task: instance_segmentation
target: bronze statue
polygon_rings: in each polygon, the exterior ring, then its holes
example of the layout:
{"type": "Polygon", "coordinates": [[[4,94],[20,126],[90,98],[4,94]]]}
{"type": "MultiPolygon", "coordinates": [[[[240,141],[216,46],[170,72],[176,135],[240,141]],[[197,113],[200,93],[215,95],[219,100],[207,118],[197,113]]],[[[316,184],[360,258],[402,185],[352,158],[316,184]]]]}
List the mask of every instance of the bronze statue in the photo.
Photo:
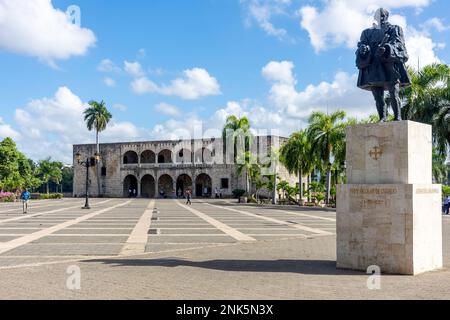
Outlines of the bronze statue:
{"type": "Polygon", "coordinates": [[[390,104],[393,110],[396,121],[401,121],[401,101],[399,97],[400,88],[410,86],[411,82],[405,64],[409,58],[405,44],[403,29],[399,26],[388,23],[389,13],[386,9],[380,8],[375,15],[376,24],[371,28],[363,31],[358,46],[356,64],[359,69],[358,87],[372,92],[376,102],[377,111],[382,122],[387,121],[387,110],[384,93],[389,90],[390,104]]]}

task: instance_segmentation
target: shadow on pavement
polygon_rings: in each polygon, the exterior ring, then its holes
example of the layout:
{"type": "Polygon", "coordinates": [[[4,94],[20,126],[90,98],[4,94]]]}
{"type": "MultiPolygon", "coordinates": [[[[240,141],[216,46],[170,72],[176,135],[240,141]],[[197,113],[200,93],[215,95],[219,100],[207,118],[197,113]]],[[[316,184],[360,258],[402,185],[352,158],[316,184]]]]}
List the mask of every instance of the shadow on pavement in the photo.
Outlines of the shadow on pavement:
{"type": "Polygon", "coordinates": [[[165,259],[102,259],[88,260],[83,262],[89,262],[100,263],[117,266],[162,267],[172,268],[177,267],[191,267],[234,272],[262,272],[285,273],[293,273],[317,275],[365,275],[365,273],[353,271],[336,269],[336,262],[327,260],[220,260],[192,261],[173,258],[165,259]]]}

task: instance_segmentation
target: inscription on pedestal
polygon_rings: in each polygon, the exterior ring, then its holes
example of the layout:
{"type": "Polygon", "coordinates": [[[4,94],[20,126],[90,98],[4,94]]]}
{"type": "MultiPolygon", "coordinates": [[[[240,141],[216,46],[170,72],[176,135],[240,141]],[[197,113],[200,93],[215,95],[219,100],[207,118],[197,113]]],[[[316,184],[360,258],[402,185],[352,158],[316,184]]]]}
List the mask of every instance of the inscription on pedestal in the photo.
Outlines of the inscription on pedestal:
{"type": "Polygon", "coordinates": [[[383,154],[383,149],[381,147],[375,146],[369,153],[370,157],[374,160],[379,160],[383,154]]]}
{"type": "Polygon", "coordinates": [[[350,196],[367,195],[391,195],[396,194],[398,193],[398,189],[394,188],[367,188],[362,187],[358,188],[351,188],[350,191],[350,196]]]}

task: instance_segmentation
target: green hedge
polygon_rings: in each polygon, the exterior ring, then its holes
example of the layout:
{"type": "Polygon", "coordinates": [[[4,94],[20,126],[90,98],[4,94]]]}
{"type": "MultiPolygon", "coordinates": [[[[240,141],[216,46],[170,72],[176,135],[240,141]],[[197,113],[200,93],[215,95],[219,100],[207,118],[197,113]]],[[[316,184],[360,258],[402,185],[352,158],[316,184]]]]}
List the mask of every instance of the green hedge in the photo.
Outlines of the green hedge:
{"type": "Polygon", "coordinates": [[[61,199],[63,198],[63,194],[40,194],[39,197],[40,200],[57,199],[61,199]]]}
{"type": "Polygon", "coordinates": [[[443,185],[442,188],[442,193],[444,197],[446,197],[450,196],[450,186],[443,185]]]}

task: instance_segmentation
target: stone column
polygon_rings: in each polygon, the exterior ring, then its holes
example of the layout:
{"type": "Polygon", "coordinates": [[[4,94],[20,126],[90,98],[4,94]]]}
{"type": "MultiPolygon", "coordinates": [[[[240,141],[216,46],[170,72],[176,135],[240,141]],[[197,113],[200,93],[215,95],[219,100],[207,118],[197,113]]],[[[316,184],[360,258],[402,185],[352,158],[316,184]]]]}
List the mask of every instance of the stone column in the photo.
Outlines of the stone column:
{"type": "Polygon", "coordinates": [[[177,193],[178,191],[176,187],[177,182],[174,178],[173,183],[173,188],[174,192],[173,197],[176,198],[177,198],[177,193]]]}
{"type": "Polygon", "coordinates": [[[192,198],[196,197],[195,181],[196,177],[194,173],[192,175],[192,184],[191,188],[192,194],[192,198]]]}
{"type": "Polygon", "coordinates": [[[159,183],[158,170],[156,170],[154,171],[155,185],[155,198],[159,198],[160,194],[159,193],[159,183]]]}
{"type": "Polygon", "coordinates": [[[432,184],[432,126],[409,121],[397,122],[351,126],[347,130],[347,184],[337,186],[337,268],[367,271],[369,266],[378,266],[383,273],[414,275],[443,267],[442,251],[441,186],[432,184]]]}
{"type": "Polygon", "coordinates": [[[141,182],[139,178],[138,180],[137,193],[137,197],[140,198],[141,196],[141,182]]]}

